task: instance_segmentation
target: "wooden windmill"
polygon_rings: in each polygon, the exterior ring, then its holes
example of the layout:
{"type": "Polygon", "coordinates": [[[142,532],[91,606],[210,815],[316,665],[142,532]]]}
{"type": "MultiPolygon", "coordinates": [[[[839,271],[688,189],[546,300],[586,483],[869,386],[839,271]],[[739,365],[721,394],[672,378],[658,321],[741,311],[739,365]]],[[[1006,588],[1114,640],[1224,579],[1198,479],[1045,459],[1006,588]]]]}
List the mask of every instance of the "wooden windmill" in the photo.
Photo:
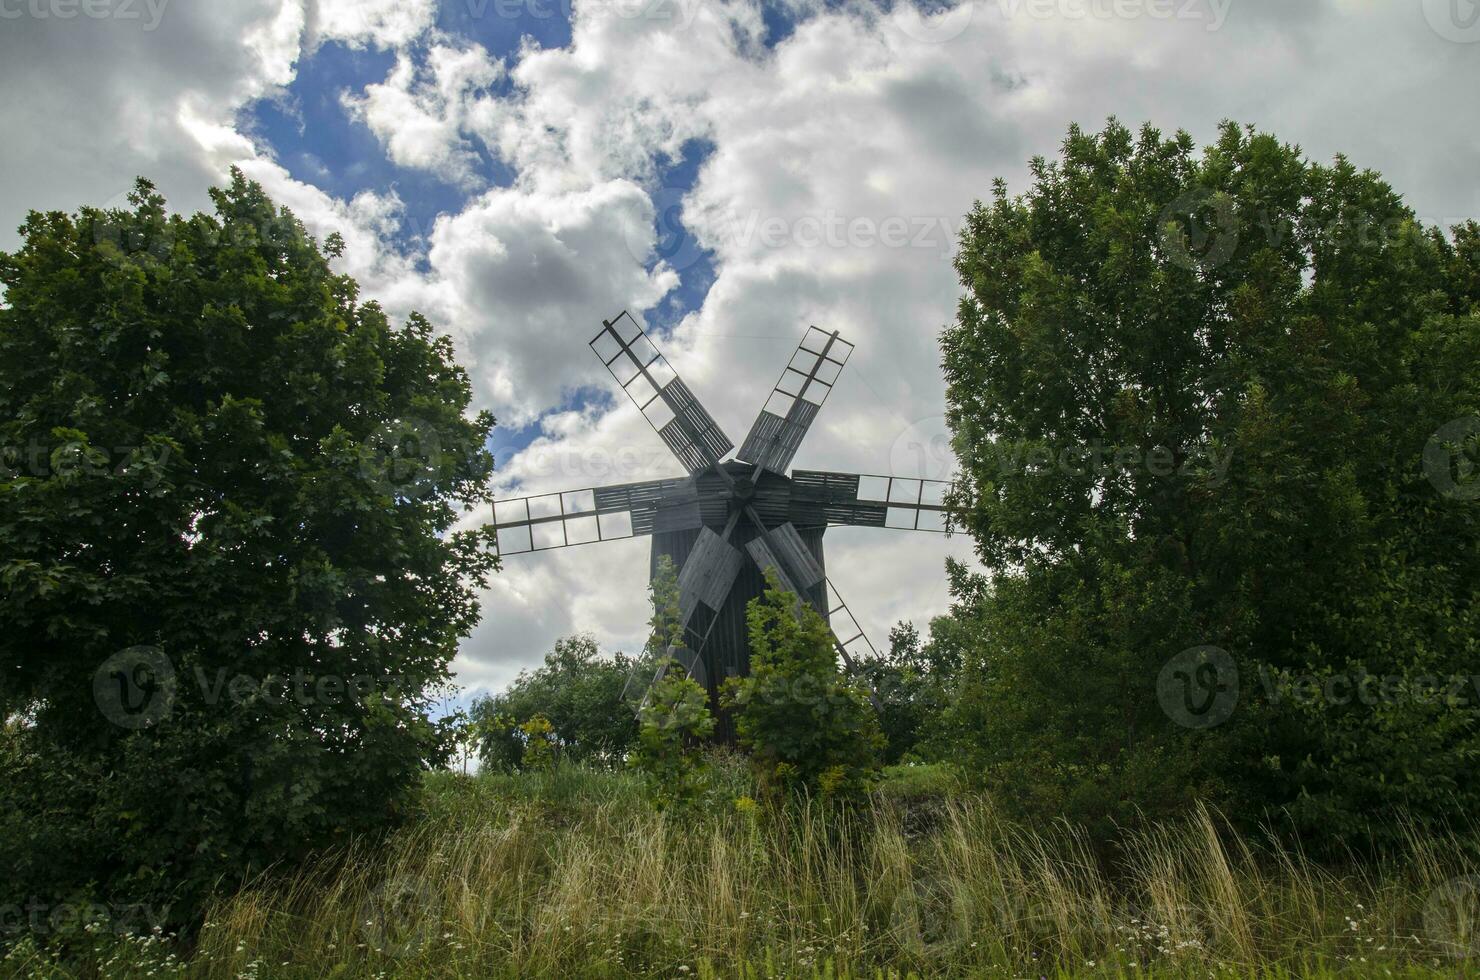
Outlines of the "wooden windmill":
{"type": "Polygon", "coordinates": [[[746,604],[764,591],[764,568],[775,568],[785,588],[803,597],[830,621],[840,655],[851,664],[850,649],[869,642],[826,576],[822,541],[828,526],[847,525],[945,531],[945,482],[822,471],[786,471],[854,347],[838,335],[810,326],[734,459],[725,460],[734,446],[630,314],[624,312],[604,325],[589,344],[684,467],[688,476],[498,501],[493,507],[499,554],[507,555],[643,535],[652,536],[650,576],[656,572],[659,556],[668,555],[679,572],[680,608],[688,649],[687,666],[713,693],[726,677],[749,672],[746,604]]]}

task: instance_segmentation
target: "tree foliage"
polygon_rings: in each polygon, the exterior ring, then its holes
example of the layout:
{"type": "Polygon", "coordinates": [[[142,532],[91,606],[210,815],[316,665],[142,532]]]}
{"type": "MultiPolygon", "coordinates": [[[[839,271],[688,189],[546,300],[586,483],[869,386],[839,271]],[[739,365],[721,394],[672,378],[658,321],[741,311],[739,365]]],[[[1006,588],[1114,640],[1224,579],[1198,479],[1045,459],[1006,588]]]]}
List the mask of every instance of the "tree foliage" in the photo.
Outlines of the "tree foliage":
{"type": "Polygon", "coordinates": [[[140,181],[127,210],[30,214],[19,251],[0,255],[0,465],[0,711],[9,721],[0,751],[0,904],[94,896],[122,901],[167,896],[185,911],[210,887],[355,833],[380,828],[401,811],[420,770],[444,757],[448,734],[426,714],[459,641],[477,621],[476,591],[497,564],[481,533],[453,531],[461,506],[488,501],[490,415],[467,416],[471,388],[449,342],[418,314],[397,328],[342,275],[294,217],[235,171],[229,187],[212,191],[214,214],[172,215],[149,183],[140,181]]]}
{"type": "Polygon", "coordinates": [[[949,746],[939,743],[941,713],[953,696],[959,657],[949,640],[954,622],[940,616],[932,624],[931,636],[924,640],[912,623],[900,622],[890,631],[888,652],[855,658],[846,675],[872,693],[884,746],[881,761],[889,765],[910,761],[924,761],[949,752],[949,746]]]}
{"type": "Polygon", "coordinates": [[[1296,148],[1229,123],[1200,155],[1186,133],[1167,139],[1148,126],[1137,136],[1113,121],[1097,136],[1071,128],[1058,161],[1034,160],[1032,188],[1013,199],[1001,183],[970,213],[955,264],[966,293],[942,342],[952,437],[964,471],[953,500],[991,575],[990,584],[957,571],[955,620],[974,637],[953,728],[972,744],[972,767],[1030,812],[1125,820],[1177,808],[1191,796],[1220,797],[1256,818],[1266,806],[1285,806],[1300,828],[1349,840],[1365,833],[1370,816],[1401,808],[1430,821],[1479,804],[1480,699],[1472,688],[1458,697],[1421,697],[1423,678],[1471,677],[1480,647],[1474,434],[1480,427],[1479,227],[1425,228],[1380,177],[1339,158],[1329,166],[1308,162],[1296,148]],[[1387,678],[1394,697],[1287,696],[1291,679],[1387,678]],[[1225,651],[1235,670],[1174,658],[1209,645],[1225,651]],[[1167,697],[1164,670],[1188,690],[1167,697]]]}
{"type": "Polygon", "coordinates": [[[683,660],[692,655],[683,646],[684,629],[680,613],[678,576],[670,555],[659,555],[649,589],[652,613],[646,654],[639,668],[644,681],[638,713],[639,739],[631,763],[646,776],[654,804],[660,809],[686,809],[698,802],[708,787],[708,765],[701,752],[701,745],[716,729],[705,688],[689,676],[683,660]]]}
{"type": "Polygon", "coordinates": [[[647,777],[653,800],[659,809],[680,809],[690,807],[699,801],[707,788],[707,765],[701,753],[701,743],[714,732],[715,721],[709,709],[708,692],[684,672],[679,662],[668,660],[658,679],[648,691],[639,713],[639,738],[632,765],[647,777]]]}
{"type": "Polygon", "coordinates": [[[866,789],[875,774],[883,741],[864,687],[841,676],[837,667],[835,641],[827,624],[811,606],[783,588],[774,570],[767,569],[768,589],[748,605],[747,616],[751,649],[750,676],[727,680],[723,702],[733,713],[739,743],[749,753],[764,793],[804,791],[824,797],[850,797],[866,789]]]}
{"type": "Polygon", "coordinates": [[[555,766],[559,759],[559,746],[554,735],[553,725],[544,715],[537,714],[518,726],[518,730],[523,738],[524,748],[521,761],[525,768],[535,771],[547,771],[555,766]]]}
{"type": "Polygon", "coordinates": [[[619,765],[636,740],[637,730],[633,707],[623,698],[628,685],[641,674],[636,660],[619,652],[609,657],[602,655],[594,638],[586,634],[558,639],[554,649],[545,656],[543,665],[532,671],[523,671],[506,690],[475,700],[470,712],[480,736],[479,752],[483,764],[499,768],[520,768],[527,740],[519,733],[519,726],[539,715],[551,725],[551,735],[564,759],[601,765],[619,765]]]}

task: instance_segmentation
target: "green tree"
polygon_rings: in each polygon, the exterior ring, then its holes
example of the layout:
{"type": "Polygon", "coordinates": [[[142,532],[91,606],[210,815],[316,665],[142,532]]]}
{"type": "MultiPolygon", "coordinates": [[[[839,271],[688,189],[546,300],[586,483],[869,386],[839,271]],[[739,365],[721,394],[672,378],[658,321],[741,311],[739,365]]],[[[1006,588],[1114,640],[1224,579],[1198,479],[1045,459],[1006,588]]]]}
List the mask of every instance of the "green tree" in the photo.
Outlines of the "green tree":
{"type": "Polygon", "coordinates": [[[658,556],[656,569],[649,586],[649,596],[653,611],[650,621],[649,655],[664,656],[669,649],[684,646],[684,627],[680,612],[680,591],[676,569],[670,555],[664,554],[658,556]]]}
{"type": "Polygon", "coordinates": [[[932,756],[935,750],[929,745],[941,709],[949,702],[956,669],[956,655],[949,645],[938,640],[935,634],[949,632],[949,620],[939,619],[932,624],[932,637],[924,641],[912,623],[900,622],[890,631],[888,651],[881,654],[856,657],[846,674],[872,692],[884,745],[882,761],[888,765],[932,756]]]}
{"type": "Polygon", "coordinates": [[[521,672],[507,690],[475,700],[470,714],[480,724],[480,756],[484,764],[499,767],[519,767],[523,742],[511,732],[520,724],[538,715],[547,719],[564,758],[601,765],[620,765],[636,739],[637,727],[632,707],[624,700],[624,693],[638,668],[635,660],[619,652],[609,658],[602,655],[593,636],[579,635],[559,639],[539,669],[521,672]]]}
{"type": "Polygon", "coordinates": [[[958,628],[973,637],[953,728],[970,750],[972,768],[1033,814],[1066,812],[1105,823],[1178,809],[1193,795],[1221,799],[1256,819],[1266,806],[1285,806],[1301,828],[1350,841],[1396,807],[1432,821],[1480,805],[1476,701],[1413,696],[1421,678],[1471,674],[1480,649],[1476,485],[1469,482],[1480,406],[1476,224],[1444,232],[1422,226],[1381,178],[1338,157],[1329,167],[1307,161],[1296,148],[1229,123],[1201,155],[1185,133],[1166,140],[1148,126],[1137,137],[1113,121],[1097,136],[1071,128],[1059,161],[1034,160],[1030,190],[1012,199],[1001,182],[969,215],[955,264],[966,292],[942,341],[950,425],[963,472],[952,501],[992,576],[989,583],[956,573],[958,628]],[[1388,677],[1403,694],[1389,700],[1282,697],[1281,677],[1388,677]]]}
{"type": "Polygon", "coordinates": [[[460,510],[488,501],[490,415],[468,416],[471,388],[449,342],[418,314],[395,328],[376,304],[358,302],[356,282],[331,270],[328,258],[344,247],[335,235],[322,251],[294,217],[235,170],[229,187],[212,191],[214,214],[172,215],[149,183],[140,180],[128,210],[30,214],[19,251],[0,255],[0,463],[0,713],[11,720],[0,748],[0,904],[94,896],[119,902],[168,898],[186,916],[208,889],[396,819],[424,768],[445,759],[450,733],[426,711],[448,679],[448,662],[477,619],[476,593],[497,566],[484,532],[453,531],[460,510]]]}
{"type": "Polygon", "coordinates": [[[542,715],[537,714],[517,727],[524,741],[524,746],[521,761],[524,768],[535,771],[546,771],[553,768],[559,759],[559,745],[554,734],[554,729],[550,721],[542,715]]]}
{"type": "Polygon", "coordinates": [[[659,809],[687,808],[698,802],[707,787],[707,764],[701,753],[701,743],[713,733],[715,721],[709,709],[709,699],[706,690],[687,675],[679,663],[669,660],[639,709],[639,739],[631,764],[648,778],[651,795],[659,809]]]}
{"type": "Polygon", "coordinates": [[[750,676],[726,681],[724,703],[733,713],[739,743],[750,755],[762,790],[773,795],[800,790],[826,797],[852,797],[867,788],[876,772],[883,741],[864,687],[839,674],[833,636],[826,622],[811,606],[783,588],[774,570],[767,569],[768,589],[748,605],[747,616],[751,649],[750,676]]]}
{"type": "Polygon", "coordinates": [[[687,808],[697,802],[707,787],[708,764],[700,753],[701,743],[712,734],[715,726],[706,689],[691,678],[679,656],[687,653],[683,646],[683,628],[679,606],[680,592],[676,570],[670,556],[660,555],[648,590],[653,611],[650,621],[651,630],[645,657],[636,666],[635,678],[654,678],[651,682],[638,685],[642,693],[638,711],[639,738],[631,763],[648,778],[650,790],[659,809],[687,808]]]}

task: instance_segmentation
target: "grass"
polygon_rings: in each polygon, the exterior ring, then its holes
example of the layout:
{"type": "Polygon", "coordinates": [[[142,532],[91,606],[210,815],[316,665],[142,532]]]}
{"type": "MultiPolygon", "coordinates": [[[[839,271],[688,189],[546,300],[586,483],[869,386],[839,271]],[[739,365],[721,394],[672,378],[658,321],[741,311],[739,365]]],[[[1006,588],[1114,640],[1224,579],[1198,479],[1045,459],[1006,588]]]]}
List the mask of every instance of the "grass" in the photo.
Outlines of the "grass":
{"type": "Polygon", "coordinates": [[[1444,883],[1474,872],[1456,841],[1415,840],[1404,857],[1339,872],[1316,866],[1297,853],[1239,838],[1211,811],[1123,842],[1127,867],[1112,881],[1083,838],[1066,827],[1023,828],[1001,818],[988,798],[963,794],[945,770],[914,766],[892,771],[868,807],[843,817],[806,804],[773,813],[732,804],[748,787],[742,770],[731,762],[721,767],[723,790],[705,812],[681,819],[652,812],[634,775],[570,769],[522,776],[437,774],[429,779],[424,814],[378,848],[364,847],[222,897],[189,950],[169,937],[95,938],[91,967],[60,967],[50,954],[24,942],[12,949],[3,969],[28,976],[375,977],[805,977],[809,978],[1006,977],[1455,977],[1477,967],[1480,945],[1453,923],[1476,923],[1473,904],[1446,918],[1444,883]]]}

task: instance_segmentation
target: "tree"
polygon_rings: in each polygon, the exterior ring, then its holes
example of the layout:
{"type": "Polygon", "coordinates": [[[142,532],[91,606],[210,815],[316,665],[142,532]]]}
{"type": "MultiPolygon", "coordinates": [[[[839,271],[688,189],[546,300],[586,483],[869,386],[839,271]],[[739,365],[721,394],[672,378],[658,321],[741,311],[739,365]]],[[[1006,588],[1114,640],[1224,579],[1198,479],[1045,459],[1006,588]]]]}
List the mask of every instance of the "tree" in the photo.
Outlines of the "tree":
{"type": "Polygon", "coordinates": [[[660,810],[687,808],[698,802],[707,787],[707,764],[700,752],[701,743],[713,733],[715,721],[709,709],[708,693],[688,675],[676,661],[669,660],[655,683],[651,686],[639,710],[639,740],[632,759],[633,766],[647,777],[652,798],[660,810]]]}
{"type": "Polygon", "coordinates": [[[857,656],[846,675],[872,692],[884,745],[882,760],[886,765],[921,759],[935,751],[929,744],[938,726],[937,719],[941,710],[949,701],[957,663],[955,651],[944,641],[950,629],[950,621],[939,617],[932,625],[932,636],[924,641],[912,623],[900,622],[889,633],[889,649],[885,654],[857,656]]]}
{"type": "Polygon", "coordinates": [[[619,652],[610,657],[603,657],[595,640],[589,634],[560,638],[539,669],[521,672],[507,690],[475,700],[470,714],[480,726],[480,757],[486,766],[517,768],[521,763],[524,741],[514,733],[518,726],[538,715],[545,718],[564,759],[604,765],[619,765],[636,740],[637,728],[633,708],[623,698],[632,677],[640,673],[636,660],[619,652]]]}
{"type": "Polygon", "coordinates": [[[747,615],[751,648],[751,675],[726,681],[723,703],[732,710],[739,743],[750,755],[762,790],[773,795],[804,790],[828,799],[854,796],[868,787],[877,768],[882,739],[874,712],[862,687],[843,678],[837,669],[834,639],[828,625],[812,607],[784,588],[774,570],[767,568],[767,590],[748,604],[747,615]]]}
{"type": "Polygon", "coordinates": [[[483,532],[453,531],[460,510],[488,501],[490,415],[468,416],[471,388],[449,341],[417,313],[399,328],[328,264],[344,247],[335,235],[322,250],[293,216],[235,170],[229,187],[213,190],[214,215],[173,216],[150,184],[140,180],[128,210],[30,214],[18,252],[0,255],[0,448],[0,714],[23,720],[3,740],[0,788],[0,904],[93,896],[108,901],[171,900],[178,917],[188,917],[208,890],[338,840],[381,828],[402,813],[423,769],[445,758],[450,732],[427,716],[457,645],[477,621],[476,592],[498,566],[483,532]]]}
{"type": "Polygon", "coordinates": [[[521,672],[507,690],[476,699],[471,710],[479,738],[482,764],[505,768],[520,768],[526,741],[518,732],[519,725],[540,714],[552,725],[552,735],[563,757],[576,761],[613,766],[622,765],[639,738],[638,710],[671,648],[681,647],[683,628],[679,619],[677,575],[669,556],[661,556],[649,589],[653,609],[650,637],[643,652],[635,658],[619,652],[608,658],[602,656],[595,639],[586,633],[560,639],[539,669],[521,672]]]}
{"type": "Polygon", "coordinates": [[[638,679],[638,743],[630,763],[646,777],[653,801],[660,810],[690,808],[698,802],[708,787],[709,765],[701,753],[702,743],[712,735],[715,725],[705,688],[688,675],[692,657],[684,646],[677,571],[669,555],[659,555],[649,588],[651,606],[650,633],[643,658],[635,667],[634,677],[638,679]]]}
{"type": "Polygon", "coordinates": [[[1033,814],[1066,812],[1105,823],[1176,810],[1194,795],[1222,799],[1253,819],[1277,805],[1313,834],[1352,841],[1397,807],[1431,822],[1480,803],[1476,701],[1417,696],[1423,677],[1469,677],[1476,661],[1480,564],[1472,464],[1480,405],[1476,224],[1443,232],[1422,226],[1385,182],[1342,159],[1320,166],[1273,138],[1229,124],[1200,156],[1186,133],[1167,140],[1148,126],[1137,137],[1113,121],[1097,136],[1071,128],[1059,161],[1034,160],[1028,193],[1011,199],[1001,181],[969,215],[955,264],[966,292],[942,342],[950,425],[963,472],[952,501],[991,575],[990,583],[958,574],[955,620],[973,639],[953,728],[970,744],[972,768],[1033,814]],[[1332,678],[1390,678],[1398,695],[1385,701],[1282,695],[1295,678],[1321,685],[1332,678]]]}
{"type": "Polygon", "coordinates": [[[534,771],[546,771],[554,767],[559,758],[559,749],[550,721],[542,715],[537,714],[519,726],[519,731],[525,740],[522,762],[525,768],[534,771]]]}

